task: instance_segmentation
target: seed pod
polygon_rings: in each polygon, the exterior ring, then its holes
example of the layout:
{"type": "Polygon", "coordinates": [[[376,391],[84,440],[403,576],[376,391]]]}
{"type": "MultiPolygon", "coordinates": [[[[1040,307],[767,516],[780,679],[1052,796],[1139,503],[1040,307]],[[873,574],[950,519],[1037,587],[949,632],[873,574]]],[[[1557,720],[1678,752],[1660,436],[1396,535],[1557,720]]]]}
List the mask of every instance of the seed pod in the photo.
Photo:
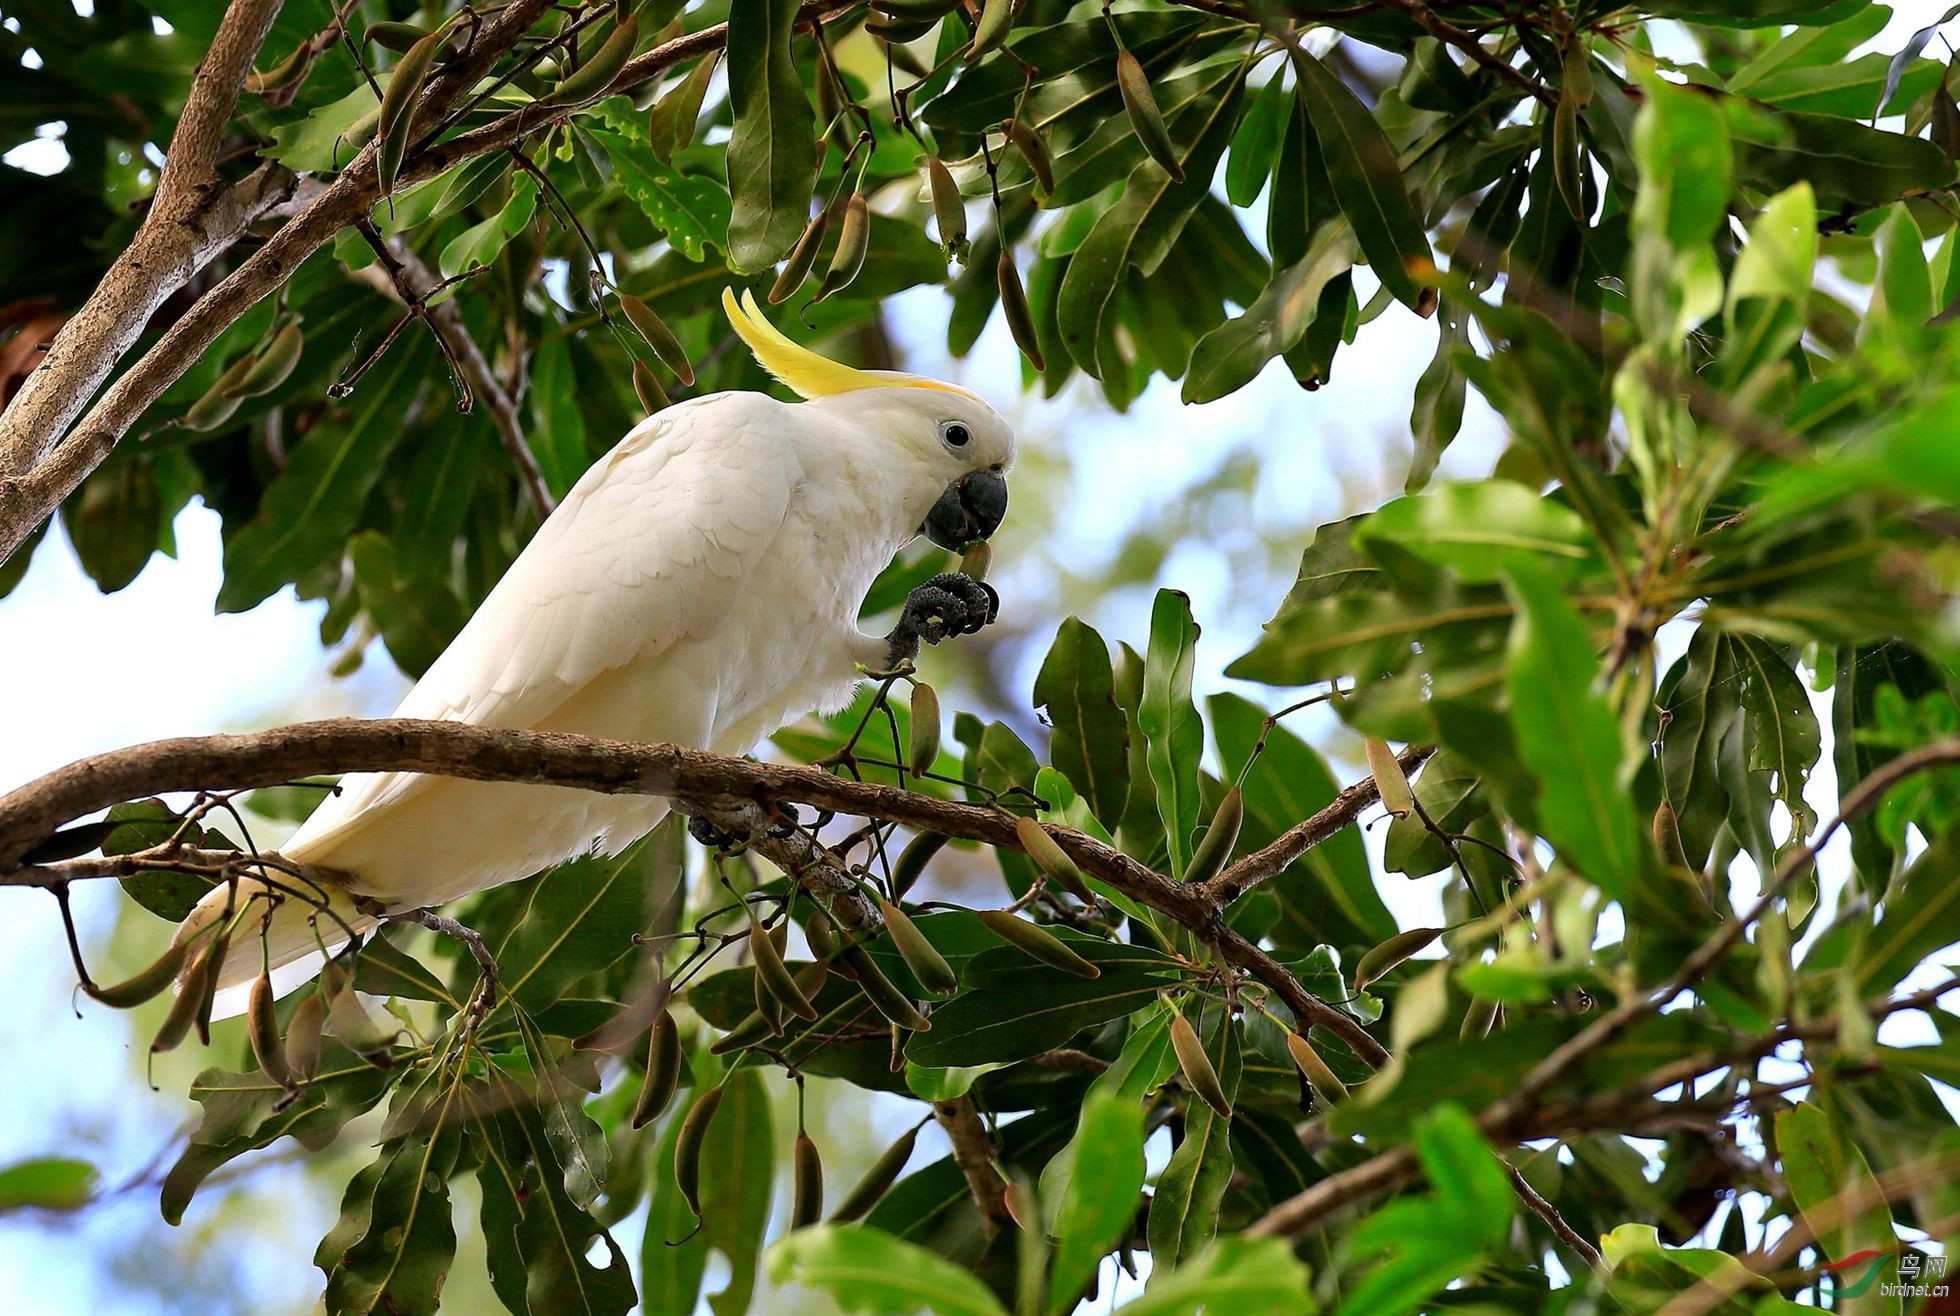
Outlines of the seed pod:
{"type": "Polygon", "coordinates": [[[1662,862],[1669,867],[1686,870],[1691,869],[1680,833],[1676,812],[1668,801],[1662,800],[1654,813],[1651,824],[1653,839],[1662,862]]]}
{"type": "Polygon", "coordinates": [[[803,927],[806,939],[816,960],[820,962],[831,959],[838,954],[838,944],[834,930],[828,918],[821,909],[813,908],[804,920],[803,927]]]}
{"type": "Polygon", "coordinates": [[[675,1182],[695,1219],[701,1218],[699,1195],[701,1162],[706,1136],[726,1089],[718,1086],[702,1094],[684,1119],[677,1136],[674,1164],[675,1182]]]}
{"type": "Polygon", "coordinates": [[[918,1010],[917,1005],[895,987],[861,946],[853,946],[845,952],[843,958],[856,972],[856,981],[879,1013],[894,1025],[916,1032],[929,1030],[931,1021],[918,1010]]]}
{"type": "Polygon", "coordinates": [[[1227,789],[1210,824],[1188,863],[1184,876],[1186,883],[1205,882],[1223,869],[1236,843],[1242,825],[1244,812],[1242,793],[1234,786],[1227,789]]]}
{"type": "Polygon", "coordinates": [[[579,105],[605,91],[630,58],[637,43],[639,25],[637,18],[629,15],[615,27],[606,39],[584,64],[556,83],[537,103],[541,106],[579,105]]]}
{"type": "Polygon", "coordinates": [[[217,965],[221,960],[226,938],[219,936],[213,938],[191,962],[178,984],[176,996],[154,1038],[150,1050],[153,1055],[170,1051],[182,1042],[204,1008],[210,985],[215,980],[217,965]]]}
{"type": "Polygon", "coordinates": [[[627,319],[665,365],[673,371],[683,385],[691,386],[695,379],[694,371],[680,342],[671,330],[643,300],[629,294],[620,294],[619,301],[627,319]]]}
{"type": "Polygon", "coordinates": [[[296,84],[302,75],[310,69],[313,53],[307,43],[303,43],[272,69],[262,72],[254,71],[245,79],[244,90],[251,95],[265,96],[282,91],[296,84]]]}
{"type": "Polygon", "coordinates": [[[1151,159],[1161,166],[1174,182],[1184,182],[1185,174],[1150,86],[1147,74],[1135,56],[1126,49],[1119,51],[1117,61],[1117,82],[1131,127],[1151,159]]]}
{"type": "Polygon", "coordinates": [[[916,1126],[887,1148],[849,1191],[830,1216],[831,1223],[849,1223],[860,1219],[879,1201],[897,1179],[912,1155],[918,1135],[916,1126]]]}
{"type": "Polygon", "coordinates": [[[1419,927],[1400,932],[1378,944],[1365,953],[1355,966],[1352,987],[1358,992],[1431,943],[1442,933],[1443,929],[1434,927],[1419,927]]]}
{"type": "Polygon", "coordinates": [[[263,395],[272,391],[284,383],[298,363],[305,339],[298,321],[291,321],[276,335],[263,351],[256,355],[250,368],[235,382],[226,389],[226,397],[241,398],[263,395]]]}
{"type": "Polygon", "coordinates": [[[297,1080],[306,1081],[315,1073],[320,1059],[325,1012],[325,1003],[317,989],[298,1003],[288,1023],[285,1041],[285,1052],[289,1067],[297,1080]]]}
{"type": "Polygon", "coordinates": [[[262,972],[251,988],[247,1013],[249,1039],[255,1057],[264,1073],[285,1088],[294,1088],[293,1075],[282,1044],[275,1013],[273,987],[269,974],[262,972]]]}
{"type": "Polygon", "coordinates": [[[1473,998],[1461,1024],[1459,1034],[1460,1040],[1473,1040],[1488,1036],[1500,1010],[1500,1003],[1494,999],[1473,998]]]}
{"type": "Polygon", "coordinates": [[[923,777],[929,772],[938,757],[941,741],[941,709],[935,690],[926,682],[914,682],[910,701],[910,728],[908,766],[914,776],[923,777]]]}
{"type": "Polygon", "coordinates": [[[230,390],[248,375],[256,363],[256,354],[247,353],[231,363],[208,390],[195,401],[179,423],[185,428],[201,431],[211,430],[229,420],[239,407],[240,398],[230,395],[230,390]]]}
{"type": "Polygon", "coordinates": [[[393,1062],[391,1050],[395,1033],[375,1021],[361,1002],[344,968],[327,989],[327,1026],[340,1041],[370,1064],[378,1068],[390,1068],[393,1062]]]}
{"type": "Polygon", "coordinates": [[[443,38],[440,33],[431,32],[417,40],[393,66],[388,83],[382,94],[377,128],[380,136],[385,139],[395,134],[397,128],[403,121],[412,117],[411,110],[415,100],[425,83],[443,38]]]}
{"type": "Polygon", "coordinates": [[[872,18],[865,23],[865,31],[896,48],[901,48],[907,43],[917,40],[930,32],[937,23],[937,19],[890,19],[872,18]]]}
{"type": "Polygon", "coordinates": [[[1285,1042],[1289,1055],[1323,1103],[1331,1104],[1347,1099],[1348,1089],[1326,1064],[1306,1038],[1294,1033],[1288,1033],[1285,1042]]]}
{"type": "Polygon", "coordinates": [[[1024,1233],[1038,1224],[1038,1204],[1034,1201],[1031,1187],[1019,1180],[1010,1180],[1003,1186],[1002,1205],[1013,1224],[1024,1233]]]}
{"type": "Polygon", "coordinates": [[[207,967],[203,981],[201,995],[194,1018],[200,1045],[209,1046],[211,1017],[221,970],[227,956],[230,933],[228,928],[220,926],[204,957],[207,967]]]}
{"type": "Polygon", "coordinates": [[[1221,1117],[1231,1118],[1232,1109],[1212,1062],[1205,1052],[1196,1030],[1182,1014],[1173,1009],[1170,1025],[1171,1042],[1179,1067],[1192,1090],[1221,1117]]]}
{"type": "Polygon", "coordinates": [[[85,985],[84,990],[93,999],[114,1009],[129,1009],[151,1000],[176,979],[193,944],[195,939],[171,944],[154,963],[122,982],[106,986],[98,984],[85,985]]]}
{"type": "Polygon", "coordinates": [[[869,233],[869,218],[868,203],[861,193],[854,193],[847,202],[838,241],[826,273],[812,302],[820,302],[850,284],[860,271],[868,251],[869,233]]]}
{"type": "Polygon", "coordinates": [[[823,1170],[819,1149],[805,1131],[799,1130],[794,1144],[793,1157],[793,1182],[791,1230],[800,1229],[817,1223],[822,1217],[823,1193],[823,1170]]]}
{"type": "Polygon", "coordinates": [[[932,204],[940,235],[941,245],[952,255],[962,257],[968,246],[965,204],[958,185],[947,166],[937,156],[928,156],[926,166],[932,204]]]}
{"type": "Polygon", "coordinates": [[[622,1004],[618,1012],[594,1028],[574,1039],[572,1045],[574,1050],[618,1054],[647,1031],[665,1010],[671,995],[671,982],[663,977],[655,980],[622,1004]]]}
{"type": "Polygon", "coordinates": [[[761,923],[752,921],[749,936],[749,950],[756,969],[757,981],[761,988],[784,1009],[808,1021],[818,1019],[818,1012],[790,974],[777,947],[761,923]]]}
{"type": "Polygon", "coordinates": [[[1014,340],[1021,351],[1038,372],[1045,370],[1045,359],[1040,347],[1035,323],[1024,288],[1010,250],[1003,244],[997,262],[997,282],[1000,302],[1014,340]]]}
{"type": "Polygon", "coordinates": [[[1060,939],[1034,923],[1021,919],[1005,909],[977,910],[978,917],[993,933],[1043,963],[1082,978],[1093,979],[1101,976],[1099,967],[1076,952],[1060,939]]]}
{"type": "Polygon", "coordinates": [[[427,29],[412,23],[397,21],[378,21],[368,25],[365,36],[368,41],[383,48],[399,54],[406,53],[419,42],[431,35],[427,29]]]}
{"type": "Polygon", "coordinates": [[[677,1088],[681,1064],[681,1049],[677,1026],[670,1013],[663,1010],[650,1029],[648,1054],[645,1073],[632,1116],[632,1128],[641,1128],[662,1114],[671,1102],[677,1088]]]}
{"type": "Polygon", "coordinates": [[[1016,119],[1008,119],[1003,126],[1003,131],[1032,169],[1043,192],[1052,193],[1055,187],[1052,156],[1045,145],[1031,127],[1016,119]]]}
{"type": "Polygon", "coordinates": [[[765,1021],[770,1036],[778,1038],[784,1036],[786,1015],[781,1001],[772,994],[763,976],[758,972],[752,976],[751,987],[755,1010],[765,1021]]]}
{"type": "Polygon", "coordinates": [[[758,1010],[751,1013],[709,1047],[710,1054],[720,1056],[744,1049],[759,1042],[772,1035],[770,1020],[758,1010]]]}
{"type": "Polygon", "coordinates": [[[1011,29],[1015,0],[986,0],[977,24],[974,38],[966,53],[967,61],[976,60],[1000,46],[1011,29]]]}
{"type": "Polygon", "coordinates": [[[810,220],[801,236],[789,254],[782,269],[768,294],[770,304],[778,304],[792,296],[803,284],[812,268],[828,225],[828,208],[821,210],[810,220]]]}
{"type": "Polygon", "coordinates": [[[909,915],[892,903],[880,899],[879,908],[895,947],[908,968],[927,991],[940,995],[949,995],[957,990],[958,981],[949,964],[918,928],[909,915]]]}
{"type": "Polygon", "coordinates": [[[1022,816],[1015,819],[1015,829],[1022,848],[1047,876],[1086,904],[1093,904],[1094,899],[1079,868],[1035,819],[1022,816]]]}
{"type": "Polygon", "coordinates": [[[1376,783],[1380,799],[1385,809],[1391,816],[1399,818],[1408,815],[1414,808],[1413,795],[1406,775],[1394,752],[1385,741],[1368,736],[1364,741],[1364,751],[1368,765],[1376,783]]]}
{"type": "Polygon", "coordinates": [[[993,555],[990,543],[983,540],[970,545],[963,554],[959,567],[959,572],[977,581],[985,581],[991,568],[993,555]]]}
{"type": "Polygon", "coordinates": [[[634,360],[632,364],[632,378],[635,391],[642,408],[650,416],[670,405],[670,400],[654,374],[642,361],[634,360]]]}
{"type": "Polygon", "coordinates": [[[947,844],[949,837],[935,833],[919,833],[907,844],[893,863],[892,872],[892,885],[895,896],[902,899],[918,881],[934,856],[947,844]]]}

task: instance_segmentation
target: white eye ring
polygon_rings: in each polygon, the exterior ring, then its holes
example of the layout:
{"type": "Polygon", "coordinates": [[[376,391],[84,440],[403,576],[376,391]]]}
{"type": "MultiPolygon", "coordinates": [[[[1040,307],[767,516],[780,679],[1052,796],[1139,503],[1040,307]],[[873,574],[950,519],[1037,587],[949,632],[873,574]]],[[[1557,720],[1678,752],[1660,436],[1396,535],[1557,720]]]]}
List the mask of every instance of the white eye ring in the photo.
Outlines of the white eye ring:
{"type": "Polygon", "coordinates": [[[966,447],[971,441],[971,431],[966,424],[956,421],[942,423],[941,429],[942,439],[950,446],[957,448],[966,447]]]}

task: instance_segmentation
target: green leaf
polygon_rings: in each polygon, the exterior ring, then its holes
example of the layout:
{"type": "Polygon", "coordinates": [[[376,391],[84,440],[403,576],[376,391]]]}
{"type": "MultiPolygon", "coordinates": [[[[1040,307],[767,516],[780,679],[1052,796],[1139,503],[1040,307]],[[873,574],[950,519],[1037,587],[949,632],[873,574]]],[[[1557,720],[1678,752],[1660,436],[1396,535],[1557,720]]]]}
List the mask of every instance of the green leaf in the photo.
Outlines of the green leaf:
{"type": "Polygon", "coordinates": [[[1960,902],[1960,883],[1951,879],[1960,861],[1960,827],[1942,833],[1892,885],[1876,923],[1857,946],[1854,957],[1856,979],[1862,996],[1871,997],[1890,991],[1929,956],[1954,940],[1953,911],[1960,902]]]}
{"type": "Polygon", "coordinates": [[[1597,687],[1599,664],[1584,621],[1549,575],[1534,562],[1519,560],[1510,569],[1507,588],[1519,612],[1512,636],[1507,677],[1520,757],[1539,778],[1537,810],[1544,836],[1574,869],[1618,900],[1631,897],[1641,869],[1640,836],[1622,776],[1622,752],[1617,722],[1597,687]]]}
{"type": "Polygon", "coordinates": [[[260,148],[259,154],[298,173],[325,172],[346,166],[371,136],[374,124],[369,121],[366,133],[357,137],[348,131],[378,110],[378,100],[372,88],[364,82],[343,98],[315,109],[304,118],[271,130],[273,146],[260,148]]]}
{"type": "Polygon", "coordinates": [[[1656,701],[1667,717],[1661,732],[1660,762],[1666,797],[1675,811],[1679,835],[1689,865],[1698,870],[1705,866],[1712,846],[1729,814],[1730,796],[1720,776],[1719,748],[1738,714],[1741,685],[1735,662],[1735,643],[1715,626],[1705,624],[1697,628],[1686,653],[1664,679],[1656,701]]]}
{"type": "Polygon", "coordinates": [[[580,387],[576,378],[569,339],[555,338],[539,344],[532,356],[533,381],[529,394],[531,421],[526,439],[532,449],[546,483],[555,498],[562,499],[593,462],[580,387]]]}
{"type": "Polygon", "coordinates": [[[1068,1158],[1060,1174],[1067,1192],[1052,1209],[1049,1229],[1057,1241],[1051,1271],[1051,1310],[1059,1314],[1072,1309],[1079,1294],[1090,1283],[1103,1256],[1125,1235],[1136,1215],[1145,1173],[1143,1116],[1139,1105],[1116,1091],[1094,1090],[1085,1102],[1076,1133],[1059,1159],[1068,1158]]]}
{"type": "Polygon", "coordinates": [[[1351,269],[1356,246],[1352,229],[1342,223],[1322,226],[1303,258],[1279,272],[1244,313],[1209,331],[1195,346],[1181,395],[1186,404],[1216,400],[1248,384],[1271,359],[1295,348],[1315,321],[1322,293],[1331,280],[1351,269]]]}
{"type": "Polygon", "coordinates": [[[1750,769],[1775,773],[1777,795],[1789,811],[1792,823],[1791,841],[1802,841],[1817,821],[1802,792],[1822,750],[1821,727],[1803,684],[1785,657],[1765,641],[1752,636],[1738,636],[1735,647],[1737,671],[1745,678],[1740,697],[1754,733],[1749,762],[1750,769]]]}
{"type": "MultiPolygon", "coordinates": [[[[1154,1265],[1168,1270],[1153,1269],[1152,1280],[1175,1271],[1176,1267],[1211,1244],[1218,1231],[1220,1208],[1235,1165],[1229,1135],[1231,1121],[1195,1097],[1186,1103],[1184,1136],[1159,1178],[1147,1218],[1147,1234],[1154,1265]]],[[[1227,1101],[1236,1100],[1242,1069],[1240,1037],[1228,1011],[1219,1011],[1217,1025],[1205,1044],[1227,1101]]]]}
{"type": "Polygon", "coordinates": [[[1293,108],[1281,75],[1276,72],[1257,93],[1238,127],[1230,145],[1226,174],[1226,197],[1234,207],[1248,207],[1256,200],[1277,164],[1282,137],[1293,108]]]}
{"type": "Polygon", "coordinates": [[[1515,1202],[1511,1186],[1496,1157],[1462,1106],[1449,1102],[1435,1109],[1415,1124],[1414,1147],[1432,1190],[1446,1207],[1455,1225],[1491,1248],[1500,1245],[1509,1231],[1515,1202]]]}
{"type": "Polygon", "coordinates": [[[440,254],[438,264],[443,278],[450,278],[473,268],[494,263],[506,245],[529,225],[535,212],[537,199],[537,184],[527,172],[512,176],[509,197],[498,211],[467,229],[448,243],[440,254]]]}
{"type": "MultiPolygon", "coordinates": [[[[674,1180],[674,1162],[679,1133],[686,1116],[703,1091],[712,1086],[712,1076],[696,1068],[693,1086],[682,1090],[669,1111],[660,1139],[654,1148],[648,1169],[653,1185],[640,1255],[643,1292],[641,1296],[643,1316],[691,1316],[700,1310],[700,1291],[711,1252],[703,1235],[694,1233],[696,1220],[674,1180]]],[[[720,1112],[709,1128],[709,1139],[714,1138],[720,1112]]]]}
{"type": "Polygon", "coordinates": [[[1153,605],[1149,647],[1145,662],[1143,695],[1137,718],[1146,739],[1147,761],[1166,835],[1172,876],[1181,876],[1190,858],[1190,837],[1198,822],[1200,807],[1200,760],[1203,750],[1204,727],[1192,699],[1192,684],[1199,627],[1192,617],[1189,597],[1175,590],[1160,590],[1153,605]]]}
{"type": "Polygon", "coordinates": [[[113,593],[129,585],[146,566],[165,528],[161,492],[147,459],[125,458],[99,467],[61,507],[62,522],[81,565],[103,593],[113,593]]]}
{"type": "Polygon", "coordinates": [[[1529,555],[1552,574],[1566,579],[1594,558],[1595,549],[1583,520],[1569,508],[1509,480],[1494,479],[1472,484],[1456,484],[1389,502],[1364,521],[1356,532],[1357,541],[1386,540],[1449,570],[1465,581],[1487,583],[1502,580],[1509,564],[1520,555],[1529,555]]]}
{"type": "MultiPolygon", "coordinates": [[[[329,1271],[323,1301],[328,1313],[434,1313],[437,1309],[443,1283],[453,1262],[456,1240],[447,1183],[461,1140],[455,1127],[411,1134],[385,1153],[383,1166],[366,1203],[366,1224],[329,1271]]],[[[348,1191],[366,1199],[367,1185],[357,1183],[348,1191]]]]}
{"type": "MultiPolygon", "coordinates": [[[[104,820],[122,824],[102,840],[100,848],[104,856],[128,854],[163,844],[174,838],[193,848],[235,849],[228,839],[216,832],[188,822],[158,799],[112,805],[104,820]]],[[[191,871],[153,870],[119,880],[127,896],[166,922],[180,923],[204,895],[217,885],[217,879],[191,871]]]]}
{"type": "MultiPolygon", "coordinates": [[[[1416,878],[1448,868],[1453,860],[1448,850],[1423,824],[1424,815],[1441,831],[1451,834],[1465,833],[1472,822],[1488,814],[1490,807],[1480,771],[1452,750],[1442,749],[1424,764],[1414,784],[1414,794],[1422,816],[1414,812],[1390,821],[1383,855],[1384,867],[1416,878]]],[[[1392,931],[1374,938],[1383,941],[1392,931]]]]}
{"type": "MultiPolygon", "coordinates": [[[[1827,1255],[1837,1262],[1865,1249],[1895,1250],[1897,1241],[1889,1212],[1865,1156],[1840,1123],[1820,1105],[1807,1101],[1776,1114],[1774,1139],[1791,1195],[1827,1255]]],[[[1895,1312],[1898,1308],[1896,1297],[1888,1304],[1895,1312]]]]}
{"type": "Polygon", "coordinates": [[[875,1316],[909,1316],[922,1310],[941,1316],[1006,1316],[1005,1310],[978,1277],[927,1250],[864,1225],[823,1225],[793,1232],[770,1247],[766,1257],[769,1279],[776,1285],[792,1284],[825,1292],[845,1311],[871,1313],[875,1316]]]}
{"type": "Polygon", "coordinates": [[[1054,766],[1078,788],[1096,818],[1112,829],[1121,820],[1129,789],[1125,774],[1128,752],[1128,721],[1114,699],[1113,673],[1107,645],[1099,633],[1075,617],[1065,619],[1034,683],[1033,696],[1036,706],[1045,710],[1053,732],[1049,753],[1054,766]]]}
{"type": "Polygon", "coordinates": [[[1085,938],[1066,938],[1071,949],[1098,965],[1102,972],[1097,979],[1084,979],[1031,962],[1023,953],[1007,946],[975,957],[961,974],[963,983],[973,986],[933,1012],[931,1031],[914,1034],[905,1051],[908,1059],[926,1067],[947,1068],[1017,1060],[1060,1046],[1079,1031],[1131,1013],[1149,1003],[1177,971],[1177,962],[1144,949],[1085,938]]]}
{"type": "Polygon", "coordinates": [[[428,577],[405,577],[398,573],[395,548],[380,532],[363,531],[348,542],[348,553],[364,610],[376,626],[398,666],[408,675],[419,678],[447,647],[468,619],[464,603],[448,586],[428,577]]]}
{"type": "MultiPolygon", "coordinates": [[[[611,1235],[566,1195],[536,1111],[519,1103],[494,1120],[478,1110],[473,1114],[473,1146],[480,1158],[477,1177],[481,1193],[481,1223],[492,1288],[510,1311],[538,1316],[622,1316],[637,1299],[626,1257],[611,1235]],[[599,1250],[606,1264],[596,1264],[590,1254],[599,1250]]],[[[661,1271],[649,1269],[649,1284],[666,1277],[661,1271]]],[[[657,1214],[648,1225],[649,1240],[658,1226],[657,1214]]],[[[693,1311],[692,1290],[683,1312],[693,1311]]],[[[649,1298],[647,1313],[659,1311],[649,1298]]]]}
{"type": "Polygon", "coordinates": [[[1634,210],[1635,227],[1656,233],[1677,249],[1701,248],[1725,214],[1730,199],[1731,147],[1721,108],[1707,95],[1652,77],[1642,83],[1646,101],[1635,119],[1633,142],[1640,175],[1640,188],[1634,210]]]}
{"type": "Polygon", "coordinates": [[[1879,262],[1879,274],[1867,324],[1889,324],[1899,330],[1913,330],[1925,324],[1934,311],[1933,292],[1924,250],[1924,239],[1907,206],[1895,205],[1873,239],[1879,262]]]}
{"type": "Polygon", "coordinates": [[[727,150],[727,176],[732,203],[727,248],[732,266],[739,273],[754,272],[774,263],[792,247],[806,225],[817,175],[816,124],[790,47],[800,9],[799,0],[745,0],[730,7],[727,44],[729,96],[735,123],[727,150]]]}
{"type": "Polygon", "coordinates": [[[702,1177],[702,1209],[705,1222],[700,1243],[717,1251],[731,1267],[727,1285],[708,1299],[716,1316],[737,1316],[751,1307],[763,1239],[771,1210],[775,1169],[774,1130],[768,1086],[760,1069],[746,1067],[730,1073],[724,1083],[725,1094],[704,1147],[704,1164],[713,1169],[702,1177]]]}
{"type": "MultiPolygon", "coordinates": [[[[593,129],[591,134],[604,147],[613,164],[616,183],[672,245],[692,261],[704,260],[708,244],[722,245],[730,231],[731,203],[727,189],[708,177],[686,174],[658,160],[649,148],[614,132],[593,129]]],[[[701,62],[712,69],[711,57],[701,62]]]]}
{"type": "Polygon", "coordinates": [[[1121,1316],[1183,1316],[1194,1311],[1284,1312],[1307,1316],[1317,1310],[1309,1286],[1309,1272],[1285,1239],[1222,1238],[1169,1273],[1154,1270],[1146,1294],[1116,1309],[1121,1316]]]}
{"type": "Polygon", "coordinates": [[[95,1166],[77,1159],[54,1156],[17,1161],[0,1168],[0,1213],[27,1208],[57,1211],[77,1210],[87,1205],[94,1199],[98,1176],[95,1166]]]}
{"type": "Polygon", "coordinates": [[[1394,148],[1373,115],[1345,83],[1312,55],[1298,49],[1291,53],[1307,114],[1322,150],[1333,191],[1377,277],[1404,305],[1415,306],[1435,266],[1422,221],[1410,196],[1394,148]]]}
{"type": "Polygon", "coordinates": [[[1728,130],[1736,145],[1735,177],[1766,192],[1779,192],[1799,182],[1810,182],[1823,209],[1888,205],[1909,193],[1940,188],[1954,181],[1955,165],[1938,146],[1927,140],[1875,129],[1845,118],[1789,111],[1764,110],[1753,114],[1729,114],[1728,130]]]}

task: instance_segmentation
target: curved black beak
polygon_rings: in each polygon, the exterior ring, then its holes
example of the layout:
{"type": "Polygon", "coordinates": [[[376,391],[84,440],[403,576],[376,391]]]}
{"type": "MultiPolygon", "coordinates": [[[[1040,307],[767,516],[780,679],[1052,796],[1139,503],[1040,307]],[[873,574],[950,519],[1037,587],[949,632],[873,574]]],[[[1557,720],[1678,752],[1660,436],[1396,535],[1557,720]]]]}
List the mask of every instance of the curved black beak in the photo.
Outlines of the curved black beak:
{"type": "Polygon", "coordinates": [[[989,538],[1003,521],[1008,503],[1008,487],[1004,475],[998,471],[989,469],[972,472],[947,487],[926,516],[920,530],[934,544],[952,551],[961,551],[973,542],[989,538]]]}

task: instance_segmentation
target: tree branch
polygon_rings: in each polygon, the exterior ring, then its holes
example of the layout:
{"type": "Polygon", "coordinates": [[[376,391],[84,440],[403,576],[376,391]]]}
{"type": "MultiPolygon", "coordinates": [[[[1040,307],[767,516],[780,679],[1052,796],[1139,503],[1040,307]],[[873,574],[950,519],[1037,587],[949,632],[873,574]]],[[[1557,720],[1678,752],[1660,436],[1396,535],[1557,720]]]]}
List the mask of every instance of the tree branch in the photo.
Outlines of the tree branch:
{"type": "Polygon", "coordinates": [[[954,1162],[962,1172],[986,1233],[990,1236],[1011,1219],[1005,1200],[1006,1185],[994,1165],[994,1148],[971,1097],[962,1097],[932,1103],[933,1114],[952,1145],[954,1162]]]}

